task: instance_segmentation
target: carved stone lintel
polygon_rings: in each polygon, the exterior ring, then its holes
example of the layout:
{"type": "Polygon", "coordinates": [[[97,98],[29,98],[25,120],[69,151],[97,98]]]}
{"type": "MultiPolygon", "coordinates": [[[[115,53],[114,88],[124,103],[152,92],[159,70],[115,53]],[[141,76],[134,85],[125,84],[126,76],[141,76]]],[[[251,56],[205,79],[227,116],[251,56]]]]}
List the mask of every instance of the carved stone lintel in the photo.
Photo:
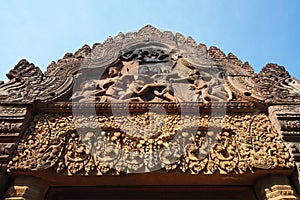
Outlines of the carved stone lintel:
{"type": "Polygon", "coordinates": [[[44,199],[47,191],[48,191],[48,187],[47,183],[39,179],[34,177],[24,176],[19,176],[15,178],[13,185],[7,191],[5,195],[5,200],[17,200],[15,199],[22,200],[39,200],[44,199]]]}
{"type": "Polygon", "coordinates": [[[270,175],[259,179],[255,185],[255,191],[257,196],[259,200],[274,200],[285,199],[294,200],[299,199],[299,197],[291,185],[287,177],[282,175],[270,175]]]}
{"type": "Polygon", "coordinates": [[[118,114],[83,115],[59,114],[42,114],[36,115],[34,121],[28,129],[28,133],[21,141],[14,157],[9,163],[8,172],[22,170],[39,171],[52,168],[58,173],[66,175],[102,175],[108,173],[116,174],[140,171],[146,172],[150,171],[163,170],[167,172],[175,172],[197,174],[237,174],[252,173],[256,170],[263,169],[277,169],[288,170],[293,168],[293,163],[288,151],[277,134],[272,127],[266,115],[262,114],[231,114],[220,117],[214,116],[191,114],[180,115],[172,113],[167,114],[151,112],[146,113],[118,114]],[[219,125],[221,130],[217,131],[219,125]],[[129,154],[133,158],[128,158],[129,154]]]}

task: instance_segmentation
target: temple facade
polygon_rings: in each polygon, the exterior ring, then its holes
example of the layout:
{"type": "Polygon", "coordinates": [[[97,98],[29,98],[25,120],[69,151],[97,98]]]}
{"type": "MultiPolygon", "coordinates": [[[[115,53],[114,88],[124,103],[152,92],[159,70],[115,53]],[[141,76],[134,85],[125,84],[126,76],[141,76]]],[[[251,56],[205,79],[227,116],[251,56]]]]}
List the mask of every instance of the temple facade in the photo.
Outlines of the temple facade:
{"type": "Polygon", "coordinates": [[[248,62],[243,62],[230,52],[227,56],[217,47],[207,47],[203,44],[198,44],[190,37],[185,38],[182,34],[159,30],[152,26],[148,25],[136,32],[121,33],[91,47],[86,44],[75,53],[66,53],[64,57],[56,62],[51,62],[45,73],[33,64],[23,59],[7,74],[9,80],[5,83],[0,81],[0,195],[7,200],[26,199],[30,200],[83,199],[161,199],[250,199],[256,200],[299,199],[300,135],[300,81],[292,77],[283,67],[276,64],[268,64],[256,74],[248,62]]]}

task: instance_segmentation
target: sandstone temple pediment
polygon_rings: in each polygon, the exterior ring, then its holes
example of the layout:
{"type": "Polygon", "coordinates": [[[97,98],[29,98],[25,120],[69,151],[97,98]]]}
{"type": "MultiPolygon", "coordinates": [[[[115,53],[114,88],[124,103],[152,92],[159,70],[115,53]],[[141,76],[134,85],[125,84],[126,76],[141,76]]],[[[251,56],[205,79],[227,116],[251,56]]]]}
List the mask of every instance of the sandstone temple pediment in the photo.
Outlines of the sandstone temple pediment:
{"type": "MultiPolygon", "coordinates": [[[[151,88],[160,85],[157,94],[161,93],[163,89],[173,89],[172,96],[176,96],[178,101],[193,101],[193,97],[184,93],[180,89],[188,93],[189,88],[175,87],[176,83],[188,83],[186,84],[176,84],[184,87],[188,84],[194,84],[191,89],[200,90],[201,80],[207,89],[210,96],[200,98],[200,102],[206,99],[214,101],[223,101],[278,102],[299,102],[299,81],[291,77],[284,68],[275,64],[268,64],[258,74],[254,73],[253,69],[248,62],[243,62],[231,53],[226,56],[221,50],[215,47],[208,48],[203,44],[198,44],[190,37],[185,39],[183,35],[167,31],[161,32],[152,26],[147,26],[137,32],[124,34],[120,33],[114,38],[110,37],[103,44],[95,43],[92,48],[86,45],[73,54],[69,52],[57,62],[52,62],[44,73],[33,64],[25,60],[21,60],[7,75],[9,81],[0,85],[0,102],[30,102],[37,101],[48,102],[58,100],[67,100],[74,86],[85,89],[83,81],[98,81],[98,92],[110,88],[112,82],[120,82],[117,87],[124,87],[125,81],[139,82],[135,85],[155,84],[151,88]],[[76,78],[81,82],[76,84],[76,78]],[[217,84],[220,88],[216,89],[217,84]]],[[[172,102],[172,99],[161,98],[157,95],[152,94],[156,97],[154,101],[164,101],[172,102]]],[[[99,97],[106,95],[98,94],[99,102],[109,101],[99,97]]],[[[141,92],[151,96],[144,88],[141,92]]],[[[134,93],[137,97],[142,95],[134,93]]],[[[151,100],[146,98],[145,102],[151,100]]],[[[113,92],[117,93],[117,88],[113,92]]],[[[73,94],[74,99],[78,99],[73,94]]],[[[135,86],[141,88],[143,86],[135,86]]]]}
{"type": "Polygon", "coordinates": [[[175,192],[174,185],[185,187],[198,187],[190,194],[197,195],[204,191],[208,192],[202,198],[223,196],[224,190],[217,187],[228,187],[230,191],[237,191],[225,197],[235,199],[242,198],[245,192],[249,199],[275,199],[279,197],[296,200],[299,189],[298,172],[300,150],[298,140],[300,132],[299,126],[300,82],[286,71],[284,67],[274,64],[268,64],[257,74],[248,62],[243,62],[230,52],[227,56],[217,47],[207,47],[203,44],[198,44],[190,37],[185,38],[182,34],[159,30],[152,26],[148,25],[136,32],[121,33],[91,47],[86,44],[74,53],[66,53],[63,58],[50,64],[44,74],[39,67],[23,59],[7,74],[8,82],[0,82],[0,151],[1,180],[0,185],[7,198],[23,197],[27,199],[54,199],[56,195],[66,196],[79,186],[85,191],[91,191],[96,186],[104,194],[113,195],[102,187],[122,188],[130,186],[132,191],[139,191],[134,187],[151,185],[155,194],[161,194],[155,186],[163,186],[175,192]],[[34,190],[41,190],[40,194],[35,194],[34,190]],[[236,190],[235,186],[241,186],[241,190],[236,190]],[[215,186],[216,195],[211,192],[215,186]]]}

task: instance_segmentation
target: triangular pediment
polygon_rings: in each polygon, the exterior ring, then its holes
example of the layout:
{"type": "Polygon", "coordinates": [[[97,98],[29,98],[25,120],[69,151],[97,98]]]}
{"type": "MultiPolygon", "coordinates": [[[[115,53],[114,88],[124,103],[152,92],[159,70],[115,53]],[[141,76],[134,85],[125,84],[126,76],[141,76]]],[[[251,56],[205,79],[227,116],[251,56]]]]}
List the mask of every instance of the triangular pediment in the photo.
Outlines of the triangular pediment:
{"type": "Polygon", "coordinates": [[[298,80],[291,78],[284,68],[273,64],[267,65],[259,74],[255,74],[248,62],[244,63],[231,53],[226,56],[221,50],[215,47],[208,48],[203,44],[198,44],[190,37],[185,38],[181,33],[174,34],[169,31],[161,31],[152,26],[148,25],[137,32],[121,33],[114,37],[109,37],[103,44],[97,43],[91,48],[86,44],[74,54],[68,53],[57,62],[52,62],[44,75],[39,68],[23,59],[7,74],[9,81],[0,85],[0,102],[27,102],[40,101],[44,102],[77,100],[82,102],[87,101],[105,102],[126,100],[144,102],[203,102],[238,101],[259,102],[282,101],[299,101],[299,84],[298,80]],[[279,99],[284,93],[287,98],[279,99]],[[108,74],[115,70],[117,74],[108,74]],[[129,81],[131,85],[123,85],[129,81]]]}

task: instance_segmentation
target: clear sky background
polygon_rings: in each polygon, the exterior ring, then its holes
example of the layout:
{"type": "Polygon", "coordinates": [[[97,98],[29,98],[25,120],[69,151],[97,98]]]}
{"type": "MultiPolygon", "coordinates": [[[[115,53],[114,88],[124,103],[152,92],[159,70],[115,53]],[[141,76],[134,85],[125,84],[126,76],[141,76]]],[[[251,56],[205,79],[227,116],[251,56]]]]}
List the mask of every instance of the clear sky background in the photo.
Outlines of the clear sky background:
{"type": "Polygon", "coordinates": [[[168,30],[181,33],[186,36],[191,36],[199,43],[203,43],[209,46],[216,46],[223,50],[225,54],[232,52],[243,61],[248,61],[257,72],[268,63],[275,63],[285,66],[292,76],[300,79],[300,0],[253,0],[249,1],[237,0],[94,0],[72,0],[68,1],[60,0],[42,1],[0,0],[0,80],[7,80],[5,75],[20,59],[25,58],[45,71],[47,66],[52,60],[56,61],[67,52],[74,52],[85,44],[92,46],[95,42],[102,42],[109,36],[114,36],[121,32],[136,31],[149,23],[161,30],[168,30]]]}

